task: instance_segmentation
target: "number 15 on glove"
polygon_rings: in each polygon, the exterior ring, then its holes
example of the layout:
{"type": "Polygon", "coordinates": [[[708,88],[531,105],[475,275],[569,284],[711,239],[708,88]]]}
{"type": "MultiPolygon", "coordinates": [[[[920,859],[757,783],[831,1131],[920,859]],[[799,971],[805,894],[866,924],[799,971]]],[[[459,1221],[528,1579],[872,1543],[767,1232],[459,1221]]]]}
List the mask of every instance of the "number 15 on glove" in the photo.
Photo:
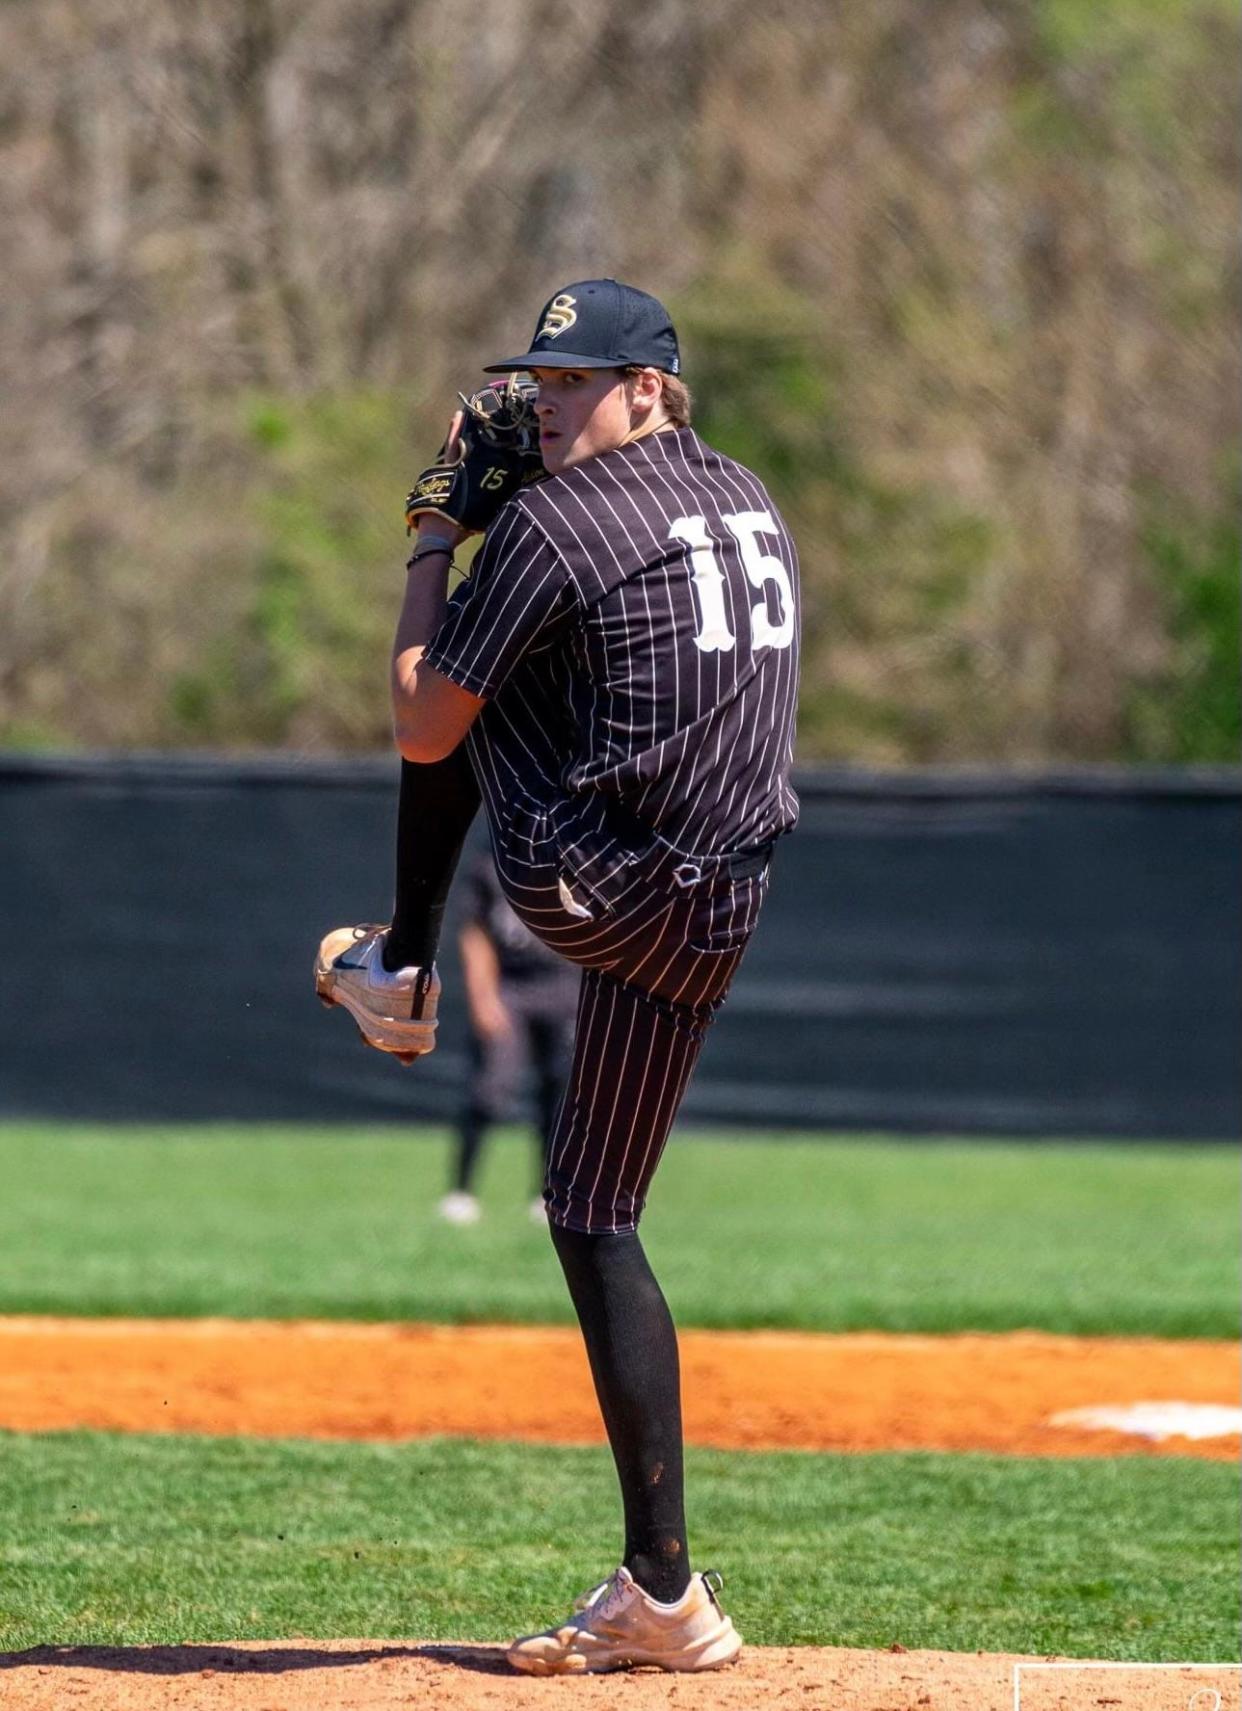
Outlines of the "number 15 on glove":
{"type": "Polygon", "coordinates": [[[434,514],[470,533],[486,530],[502,507],[520,488],[545,476],[539,452],[539,428],[534,406],[537,390],[533,382],[512,376],[505,384],[488,386],[468,397],[460,394],[463,408],[455,422],[457,430],[441,449],[439,460],[422,472],[407,499],[405,513],[408,532],[413,530],[420,515],[434,514]]]}

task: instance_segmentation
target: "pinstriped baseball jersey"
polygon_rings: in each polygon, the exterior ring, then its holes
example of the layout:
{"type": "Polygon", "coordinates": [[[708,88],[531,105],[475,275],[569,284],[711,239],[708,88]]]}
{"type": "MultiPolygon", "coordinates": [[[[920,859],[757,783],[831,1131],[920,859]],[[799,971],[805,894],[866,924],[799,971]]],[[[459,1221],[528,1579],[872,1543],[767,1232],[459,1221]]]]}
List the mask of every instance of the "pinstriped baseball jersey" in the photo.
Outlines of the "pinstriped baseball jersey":
{"type": "Polygon", "coordinates": [[[563,471],[518,495],[502,510],[425,654],[434,669],[488,702],[471,730],[471,753],[494,822],[521,795],[566,805],[584,846],[603,829],[612,804],[677,851],[708,856],[756,847],[794,828],[799,804],[789,784],[798,674],[799,600],[796,549],[770,497],[754,474],[705,445],[689,427],[657,433],[563,471]]]}

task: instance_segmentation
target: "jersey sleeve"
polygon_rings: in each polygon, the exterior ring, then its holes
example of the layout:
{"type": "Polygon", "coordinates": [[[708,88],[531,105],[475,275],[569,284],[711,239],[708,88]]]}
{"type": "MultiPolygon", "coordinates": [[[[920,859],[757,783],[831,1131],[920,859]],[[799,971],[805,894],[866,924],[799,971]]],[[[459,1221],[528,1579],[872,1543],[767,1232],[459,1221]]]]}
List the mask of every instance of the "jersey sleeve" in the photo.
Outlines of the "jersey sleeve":
{"type": "Polygon", "coordinates": [[[477,697],[489,699],[496,695],[516,665],[527,655],[556,641],[581,609],[579,593],[563,557],[519,506],[513,505],[500,516],[477,555],[470,577],[453,593],[444,620],[425,651],[424,658],[436,670],[477,697]]]}

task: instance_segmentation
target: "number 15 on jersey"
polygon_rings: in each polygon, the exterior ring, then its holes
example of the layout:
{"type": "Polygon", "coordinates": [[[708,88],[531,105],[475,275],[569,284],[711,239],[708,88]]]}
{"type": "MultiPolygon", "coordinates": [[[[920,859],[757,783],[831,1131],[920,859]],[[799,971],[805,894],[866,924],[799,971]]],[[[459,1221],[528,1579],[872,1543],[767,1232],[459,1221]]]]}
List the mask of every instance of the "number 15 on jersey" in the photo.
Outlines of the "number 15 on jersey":
{"type": "MultiPolygon", "coordinates": [[[[773,623],[764,598],[750,607],[751,649],[789,647],[793,639],[795,619],[794,597],[788,570],[781,560],[763,549],[759,537],[766,535],[779,536],[780,530],[770,512],[763,510],[722,514],[722,520],[735,539],[748,580],[762,595],[765,583],[775,584],[781,618],[773,623]]],[[[677,518],[670,527],[669,536],[689,547],[692,576],[698,604],[699,627],[694,641],[703,653],[732,651],[736,639],[729,626],[723,590],[726,578],[717,558],[716,546],[702,514],[677,518]]]]}

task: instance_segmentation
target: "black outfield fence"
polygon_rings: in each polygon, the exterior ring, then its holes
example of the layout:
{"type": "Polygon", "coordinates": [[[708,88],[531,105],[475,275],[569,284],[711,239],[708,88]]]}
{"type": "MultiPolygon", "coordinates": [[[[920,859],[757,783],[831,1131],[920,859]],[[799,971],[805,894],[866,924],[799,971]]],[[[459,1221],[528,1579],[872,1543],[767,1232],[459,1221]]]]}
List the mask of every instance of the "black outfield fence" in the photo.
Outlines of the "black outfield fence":
{"type": "MultiPolygon", "coordinates": [[[[1237,773],[1207,770],[1174,773],[936,774],[802,773],[802,826],[780,846],[762,924],[708,1044],[685,1108],[687,1116],[738,1125],[1033,1135],[1229,1138],[1240,1126],[1238,1022],[1242,933],[1242,784],[1237,773]]],[[[396,760],[0,757],[0,919],[3,925],[0,1115],[110,1119],[393,1120],[450,1116],[464,1072],[464,1006],[451,925],[445,941],[441,1046],[408,1071],[361,1047],[344,1013],[325,1014],[312,995],[309,966],[319,935],[333,924],[388,918],[396,760]]]]}

